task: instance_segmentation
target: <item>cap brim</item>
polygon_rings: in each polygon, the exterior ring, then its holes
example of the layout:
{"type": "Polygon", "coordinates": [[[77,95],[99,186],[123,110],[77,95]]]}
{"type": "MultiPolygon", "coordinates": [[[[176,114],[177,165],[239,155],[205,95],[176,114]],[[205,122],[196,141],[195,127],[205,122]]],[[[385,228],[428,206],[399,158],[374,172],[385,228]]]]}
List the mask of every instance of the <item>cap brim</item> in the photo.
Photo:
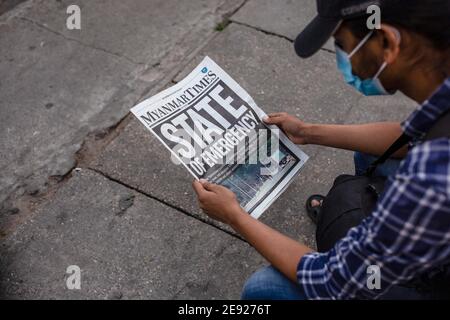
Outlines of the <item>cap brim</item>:
{"type": "Polygon", "coordinates": [[[317,52],[329,40],[340,24],[341,21],[340,18],[327,18],[316,16],[309,24],[297,37],[294,44],[296,53],[303,58],[307,58],[311,56],[317,52]]]}

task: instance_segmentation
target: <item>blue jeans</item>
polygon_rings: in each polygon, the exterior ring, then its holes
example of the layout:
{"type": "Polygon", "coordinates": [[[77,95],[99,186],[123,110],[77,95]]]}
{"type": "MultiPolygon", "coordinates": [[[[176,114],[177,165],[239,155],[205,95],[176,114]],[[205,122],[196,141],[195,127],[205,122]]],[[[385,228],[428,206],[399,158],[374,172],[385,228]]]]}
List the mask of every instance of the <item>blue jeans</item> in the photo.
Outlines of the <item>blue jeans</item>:
{"type": "MultiPolygon", "coordinates": [[[[291,281],[275,268],[271,266],[268,266],[259,270],[250,277],[244,286],[241,299],[246,300],[307,300],[300,285],[291,281]]],[[[408,299],[406,300],[424,299],[425,297],[421,295],[416,291],[412,289],[399,286],[395,286],[388,291],[382,298],[387,300],[408,299]]],[[[368,155],[359,153],[355,153],[354,158],[356,176],[364,173],[372,162],[375,160],[375,157],[368,155]]],[[[394,174],[398,167],[400,162],[399,160],[390,159],[385,163],[378,167],[374,174],[380,176],[386,177],[394,174]]]]}
{"type": "Polygon", "coordinates": [[[241,298],[243,300],[306,300],[306,299],[299,285],[291,281],[275,268],[270,266],[261,269],[256,272],[249,278],[244,286],[241,298]]]}
{"type": "MultiPolygon", "coordinates": [[[[242,300],[305,300],[307,299],[299,285],[291,281],[275,268],[270,266],[261,269],[256,272],[249,278],[244,286],[241,297],[242,300]]],[[[379,299],[384,300],[422,300],[433,299],[433,297],[420,293],[413,289],[400,286],[394,286],[379,299]]]]}
{"type": "MultiPolygon", "coordinates": [[[[373,162],[378,158],[367,154],[356,152],[355,151],[354,155],[355,175],[363,175],[370,165],[373,162]]],[[[401,160],[393,159],[388,159],[385,163],[377,167],[374,173],[375,176],[379,176],[386,177],[394,175],[398,168],[401,160]]]]}

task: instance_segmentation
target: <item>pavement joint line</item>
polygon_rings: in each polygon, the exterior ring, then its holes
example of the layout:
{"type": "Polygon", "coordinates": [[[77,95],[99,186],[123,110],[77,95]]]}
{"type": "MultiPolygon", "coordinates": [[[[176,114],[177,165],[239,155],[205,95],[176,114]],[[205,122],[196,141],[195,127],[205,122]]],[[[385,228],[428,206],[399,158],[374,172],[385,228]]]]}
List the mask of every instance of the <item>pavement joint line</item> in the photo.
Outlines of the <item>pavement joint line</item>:
{"type": "Polygon", "coordinates": [[[75,153],[75,158],[76,166],[83,166],[83,164],[88,163],[93,157],[97,157],[103,150],[107,148],[110,143],[116,139],[127,126],[131,120],[133,115],[129,112],[112,125],[100,130],[94,130],[89,132],[84,138],[79,148],[75,153]],[[104,135],[100,138],[95,137],[97,132],[104,132],[104,135]],[[93,140],[91,140],[91,136],[95,136],[93,140]]]}
{"type": "MultiPolygon", "coordinates": [[[[247,4],[250,0],[244,0],[241,5],[238,6],[234,11],[230,12],[228,16],[231,17],[235,14],[247,4]]],[[[232,20],[230,19],[229,19],[230,21],[232,20]]]]}
{"type": "MultiPolygon", "coordinates": [[[[227,13],[222,16],[222,20],[216,24],[216,26],[215,31],[220,32],[224,31],[232,21],[231,17],[238,12],[241,8],[245,6],[249,0],[244,0],[239,6],[232,11],[227,13]],[[220,30],[216,28],[220,26],[220,30]]],[[[220,7],[225,4],[226,4],[226,1],[222,1],[222,3],[218,6],[220,7]]]]}
{"type": "Polygon", "coordinates": [[[135,61],[125,55],[122,55],[118,53],[113,52],[103,48],[90,45],[76,39],[68,37],[62,33],[54,30],[38,22],[33,20],[26,17],[20,16],[22,17],[17,17],[18,19],[34,24],[34,25],[47,31],[59,36],[68,41],[72,41],[82,46],[93,50],[97,50],[102,52],[125,60],[135,65],[140,66],[145,66],[146,64],[144,63],[135,61]]]}
{"type": "MultiPolygon", "coordinates": [[[[171,68],[170,71],[164,72],[164,73],[169,75],[164,76],[160,82],[166,83],[158,88],[164,88],[168,84],[174,84],[178,83],[175,80],[179,74],[183,72],[190,62],[194,60],[199,52],[206,47],[216,37],[221,33],[218,31],[212,30],[211,34],[207,34],[205,39],[200,46],[189,51],[184,54],[183,62],[177,64],[177,67],[171,68]]],[[[224,24],[224,30],[231,22],[230,17],[240,10],[249,0],[244,0],[237,8],[232,11],[222,15],[222,20],[217,24],[224,24]]],[[[174,59],[171,57],[172,47],[167,50],[162,54],[158,62],[154,65],[158,66],[162,65],[166,59],[169,63],[174,59]]],[[[150,87],[141,95],[141,99],[144,99],[151,91],[158,87],[156,86],[150,87]]],[[[188,34],[195,29],[197,25],[201,24],[201,19],[196,23],[185,33],[188,34]]],[[[173,45],[173,47],[176,47],[185,40],[181,38],[178,42],[173,45]]],[[[216,10],[227,2],[223,1],[216,10]]]]}
{"type": "MultiPolygon", "coordinates": [[[[230,24],[233,23],[250,28],[263,33],[267,35],[274,36],[288,41],[291,43],[295,43],[293,42],[295,41],[288,37],[274,32],[268,31],[263,29],[246,23],[240,22],[241,21],[230,20],[230,24]]],[[[319,49],[321,50],[328,53],[335,54],[335,52],[331,50],[324,47],[323,47],[319,49]]]]}
{"type": "Polygon", "coordinates": [[[177,84],[178,82],[174,80],[181,74],[182,74],[192,61],[194,61],[197,56],[202,50],[206,48],[208,44],[212,41],[218,36],[219,36],[221,32],[216,31],[207,36],[204,41],[203,44],[198,47],[187,55],[184,62],[179,64],[181,66],[175,70],[170,78],[170,81],[167,83],[177,84]]]}
{"type": "Polygon", "coordinates": [[[223,19],[217,24],[224,24],[224,29],[220,31],[215,30],[206,38],[202,45],[197,48],[191,52],[190,56],[186,57],[187,59],[183,65],[174,74],[169,83],[175,84],[179,83],[175,79],[184,71],[191,61],[193,61],[202,50],[207,47],[207,45],[223,32],[233,21],[232,21],[231,17],[238,12],[241,8],[245,6],[249,0],[244,0],[241,5],[234,10],[223,16],[223,19]]]}
{"type": "Polygon", "coordinates": [[[239,21],[231,20],[230,19],[231,23],[232,23],[254,29],[267,35],[275,36],[281,38],[290,42],[293,43],[293,40],[288,37],[274,32],[268,31],[258,27],[245,23],[239,21]]]}
{"type": "Polygon", "coordinates": [[[146,197],[154,200],[180,212],[190,217],[208,225],[246,243],[249,243],[245,239],[238,235],[230,231],[223,228],[210,223],[209,221],[203,218],[196,216],[184,209],[170,203],[165,200],[161,199],[130,185],[110,176],[99,170],[91,167],[87,167],[83,169],[86,169],[96,173],[113,182],[119,184],[140,194],[146,197]]]}
{"type": "MultiPolygon", "coordinates": [[[[199,52],[207,46],[220,32],[213,32],[206,35],[205,40],[202,45],[198,46],[198,47],[188,51],[183,54],[183,62],[177,62],[176,66],[170,68],[166,71],[163,72],[164,76],[159,79],[156,85],[149,86],[146,90],[144,90],[139,99],[140,100],[146,99],[152,90],[160,91],[164,89],[167,85],[177,83],[175,80],[179,74],[183,72],[190,62],[194,60],[199,52]]],[[[172,50],[167,50],[159,59],[154,65],[158,67],[165,64],[170,65],[173,61],[174,57],[171,55],[172,50]]],[[[184,41],[183,40],[179,40],[173,47],[177,46],[184,41]]],[[[143,71],[144,74],[147,71],[152,68],[150,68],[143,71]]],[[[194,28],[189,30],[193,30],[195,27],[194,28]]]]}

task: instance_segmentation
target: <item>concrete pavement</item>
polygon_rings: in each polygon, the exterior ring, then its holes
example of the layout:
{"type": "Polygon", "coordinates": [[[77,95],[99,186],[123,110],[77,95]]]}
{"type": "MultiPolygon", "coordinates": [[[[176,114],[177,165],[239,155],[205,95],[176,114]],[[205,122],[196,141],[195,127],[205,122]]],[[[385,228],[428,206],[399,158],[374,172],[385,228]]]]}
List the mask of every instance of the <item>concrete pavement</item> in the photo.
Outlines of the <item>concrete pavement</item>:
{"type": "MultiPolygon", "coordinates": [[[[210,56],[250,93],[261,108],[268,112],[287,111],[311,122],[330,123],[356,123],[385,120],[402,120],[414,109],[414,103],[399,95],[383,98],[365,98],[344,84],[335,66],[335,58],[329,43],[312,59],[302,60],[295,56],[292,45],[294,37],[314,14],[312,1],[231,0],[227,1],[78,1],[82,10],[82,31],[70,31],[65,28],[65,9],[70,1],[52,1],[28,0],[0,17],[0,112],[1,132],[0,225],[2,233],[0,260],[0,297],[5,298],[133,299],[204,298],[238,298],[245,279],[265,262],[259,255],[226,226],[212,221],[199,211],[190,186],[192,179],[186,171],[170,163],[168,152],[127,111],[137,102],[180,80],[206,55],[210,56]],[[82,290],[67,290],[65,280],[68,265],[79,265],[82,271],[82,290]]],[[[312,157],[298,178],[260,220],[314,248],[314,227],[307,218],[303,208],[307,196],[313,193],[326,193],[336,174],[353,172],[352,153],[306,145],[303,149],[312,157]]]]}
{"type": "Polygon", "coordinates": [[[239,299],[243,278],[247,277],[263,261],[252,248],[240,240],[152,199],[144,196],[89,170],[83,170],[76,173],[64,187],[57,192],[53,201],[36,212],[32,218],[18,228],[15,235],[2,243],[0,266],[0,298],[28,299],[239,299]],[[81,290],[68,290],[65,282],[66,268],[71,265],[78,265],[81,269],[81,290]]]}
{"type": "Polygon", "coordinates": [[[66,25],[66,10],[71,1],[55,1],[29,0],[0,17],[1,46],[0,51],[0,72],[2,76],[0,90],[0,127],[1,132],[0,145],[1,152],[0,201],[0,225],[7,230],[17,219],[15,215],[21,207],[17,199],[24,195],[44,194],[49,188],[49,176],[60,180],[76,166],[76,155],[88,135],[103,136],[127,114],[130,107],[145,95],[160,90],[195,52],[213,35],[215,26],[240,6],[243,0],[211,1],[156,1],[134,0],[130,2],[114,1],[78,1],[82,14],[81,30],[67,30],[66,25]]]}

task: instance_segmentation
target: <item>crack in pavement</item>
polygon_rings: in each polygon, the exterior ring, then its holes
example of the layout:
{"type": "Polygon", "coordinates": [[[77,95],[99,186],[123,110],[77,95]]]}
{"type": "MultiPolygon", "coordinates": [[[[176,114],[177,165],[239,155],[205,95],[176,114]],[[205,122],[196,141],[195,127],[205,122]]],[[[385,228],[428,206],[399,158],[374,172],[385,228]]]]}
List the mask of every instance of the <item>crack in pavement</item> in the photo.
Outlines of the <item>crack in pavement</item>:
{"type": "Polygon", "coordinates": [[[231,19],[231,23],[235,23],[235,24],[243,26],[254,29],[267,35],[274,36],[281,38],[290,42],[293,43],[293,40],[288,37],[274,32],[268,31],[258,27],[245,23],[231,19]]]}
{"type": "Polygon", "coordinates": [[[97,50],[107,54],[112,55],[116,57],[124,59],[133,64],[137,66],[145,66],[146,64],[141,62],[135,61],[133,59],[121,54],[114,52],[108,50],[103,48],[90,45],[83,42],[74,38],[67,37],[67,36],[60,32],[54,30],[46,26],[45,25],[33,20],[23,16],[21,17],[16,17],[21,20],[35,25],[36,26],[45,30],[61,37],[68,41],[72,41],[86,48],[92,49],[93,50],[97,50]]]}
{"type": "Polygon", "coordinates": [[[179,207],[167,201],[154,196],[136,187],[134,187],[117,179],[112,177],[105,173],[97,169],[89,167],[84,168],[85,169],[89,170],[96,173],[113,182],[119,184],[140,194],[141,195],[159,202],[188,216],[217,229],[228,234],[229,235],[246,243],[248,243],[243,237],[224,228],[211,223],[207,219],[199,217],[182,208],[179,207]]]}
{"type": "MultiPolygon", "coordinates": [[[[279,34],[275,32],[265,30],[265,29],[248,24],[240,21],[236,21],[232,19],[231,18],[230,23],[231,24],[232,23],[250,28],[263,33],[270,36],[273,36],[289,41],[290,43],[294,43],[294,40],[285,35],[279,34]]],[[[335,54],[335,52],[329,49],[323,47],[319,49],[321,50],[330,53],[335,54]]]]}

